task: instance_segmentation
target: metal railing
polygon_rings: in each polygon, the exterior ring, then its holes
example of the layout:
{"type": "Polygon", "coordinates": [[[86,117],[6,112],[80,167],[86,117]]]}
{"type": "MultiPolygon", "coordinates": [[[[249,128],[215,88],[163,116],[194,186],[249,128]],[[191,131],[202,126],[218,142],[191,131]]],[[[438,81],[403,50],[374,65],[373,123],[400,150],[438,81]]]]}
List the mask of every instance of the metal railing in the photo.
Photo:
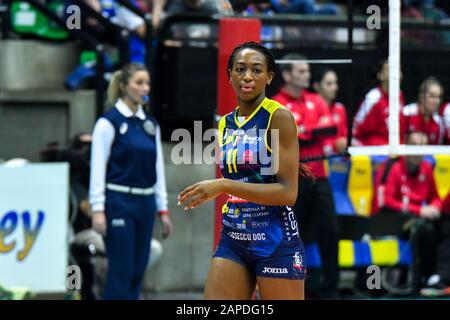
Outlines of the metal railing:
{"type": "MultiPolygon", "coordinates": [[[[96,114],[98,118],[103,113],[105,100],[105,56],[104,58],[105,49],[103,41],[82,29],[71,29],[67,28],[66,21],[46,6],[37,0],[23,0],[42,13],[50,20],[69,33],[70,39],[77,39],[81,40],[85,47],[96,52],[96,78],[95,82],[96,98],[96,114]]],[[[138,35],[136,32],[128,30],[114,23],[92,8],[82,0],[72,0],[72,3],[78,6],[85,14],[94,19],[109,32],[116,35],[119,53],[119,64],[122,66],[130,62],[129,45],[129,38],[130,34],[138,35]]],[[[146,66],[151,67],[152,27],[150,16],[143,13],[128,1],[124,0],[118,0],[119,3],[145,20],[147,35],[145,39],[146,53],[146,66]]],[[[12,0],[4,0],[0,6],[0,25],[2,38],[6,39],[10,37],[11,31],[11,6],[12,0]]]]}
{"type": "Polygon", "coordinates": [[[91,7],[83,0],[70,0],[75,4],[80,7],[80,9],[90,17],[93,18],[110,32],[114,34],[117,40],[119,53],[120,65],[124,65],[130,61],[130,57],[128,47],[128,43],[130,32],[126,29],[123,28],[118,25],[113,23],[109,18],[105,17],[100,13],[95,10],[91,7]]]}
{"type": "MultiPolygon", "coordinates": [[[[60,17],[46,6],[37,0],[22,0],[28,3],[36,9],[42,12],[47,17],[61,28],[67,31],[72,39],[80,39],[86,47],[96,52],[97,63],[96,64],[96,112],[97,116],[103,113],[104,100],[104,75],[105,71],[104,54],[104,46],[99,41],[83,30],[72,30],[67,28],[65,20],[60,17]]],[[[5,9],[5,15],[9,17],[10,15],[11,0],[4,1],[5,9]]],[[[8,35],[11,28],[9,18],[7,23],[10,25],[5,26],[6,31],[6,35],[8,35]]]]}

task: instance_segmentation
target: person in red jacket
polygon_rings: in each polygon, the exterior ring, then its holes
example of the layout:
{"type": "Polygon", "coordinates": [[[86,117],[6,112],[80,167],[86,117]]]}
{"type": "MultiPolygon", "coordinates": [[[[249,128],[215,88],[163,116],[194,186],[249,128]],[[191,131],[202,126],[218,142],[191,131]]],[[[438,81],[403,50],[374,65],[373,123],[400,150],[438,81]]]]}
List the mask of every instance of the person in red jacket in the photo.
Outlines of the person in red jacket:
{"type": "MultiPolygon", "coordinates": [[[[423,156],[403,156],[391,164],[387,173],[383,193],[377,192],[378,202],[381,208],[379,213],[374,217],[380,222],[384,221],[385,229],[398,228],[397,232],[390,234],[397,234],[402,238],[409,238],[414,247],[413,249],[419,260],[419,279],[417,285],[422,287],[426,286],[437,285],[441,288],[446,286],[442,281],[450,281],[450,214],[444,214],[442,202],[438,195],[434,178],[432,165],[423,159],[423,156]],[[437,272],[442,275],[443,280],[438,277],[439,283],[435,281],[437,272]],[[414,234],[409,226],[416,226],[414,234]],[[426,282],[426,278],[433,281],[426,282]]],[[[407,138],[407,144],[416,145],[422,145],[427,144],[428,140],[427,136],[421,132],[411,132],[407,138]]],[[[424,295],[430,295],[431,289],[435,290],[437,288],[428,288],[429,290],[422,291],[424,295]]],[[[446,206],[450,207],[450,200],[446,199],[446,206]]],[[[381,166],[382,171],[388,166],[381,166]]],[[[445,208],[448,212],[450,208],[445,208]]]]}
{"type": "MultiPolygon", "coordinates": [[[[305,242],[310,243],[317,240],[322,261],[323,281],[320,288],[314,293],[311,285],[307,285],[308,290],[307,294],[311,297],[316,294],[318,298],[335,298],[339,296],[337,288],[339,279],[338,256],[338,239],[339,233],[335,207],[331,187],[325,173],[323,160],[307,163],[316,179],[313,184],[305,179],[299,179],[299,193],[294,209],[300,226],[305,232],[305,242]]],[[[326,103],[319,95],[306,90],[310,84],[311,73],[308,63],[299,62],[291,64],[282,64],[280,67],[284,83],[283,87],[272,99],[277,101],[286,106],[292,113],[297,124],[300,149],[300,160],[308,157],[324,155],[324,143],[326,139],[336,134],[337,129],[326,103]]],[[[288,54],[283,57],[284,60],[307,60],[304,56],[296,54],[288,54]]]]}
{"type": "MultiPolygon", "coordinates": [[[[394,211],[409,214],[426,219],[433,220],[439,218],[442,203],[437,192],[434,178],[432,165],[424,160],[422,156],[406,156],[401,158],[392,166],[386,181],[385,192],[385,207],[394,211]]],[[[409,134],[409,144],[424,144],[427,139],[423,133],[417,132],[409,134]]]]}
{"type": "Polygon", "coordinates": [[[450,144],[450,102],[443,103],[440,109],[440,114],[442,118],[444,125],[445,133],[444,140],[444,144],[450,144]]]}
{"type": "Polygon", "coordinates": [[[333,119],[337,126],[337,133],[335,137],[330,138],[325,141],[324,149],[324,153],[328,154],[344,152],[347,147],[347,142],[348,128],[346,107],[341,103],[336,101],[337,93],[339,88],[337,75],[335,71],[329,68],[320,68],[315,73],[313,79],[313,89],[323,98],[327,105],[333,119]]]}
{"type": "Polygon", "coordinates": [[[429,144],[434,145],[442,144],[444,139],[444,124],[440,115],[439,114],[439,107],[443,93],[443,88],[439,81],[433,77],[431,77],[423,81],[419,89],[418,102],[409,104],[403,107],[400,117],[400,137],[401,143],[404,143],[406,137],[409,132],[420,131],[425,133],[428,137],[429,144]]]}
{"type": "MultiPolygon", "coordinates": [[[[360,106],[353,120],[353,126],[352,145],[388,145],[388,127],[389,105],[389,67],[387,61],[383,61],[379,66],[376,75],[379,85],[368,92],[360,106]]],[[[400,91],[400,108],[404,105],[403,93],[400,91]]]]}

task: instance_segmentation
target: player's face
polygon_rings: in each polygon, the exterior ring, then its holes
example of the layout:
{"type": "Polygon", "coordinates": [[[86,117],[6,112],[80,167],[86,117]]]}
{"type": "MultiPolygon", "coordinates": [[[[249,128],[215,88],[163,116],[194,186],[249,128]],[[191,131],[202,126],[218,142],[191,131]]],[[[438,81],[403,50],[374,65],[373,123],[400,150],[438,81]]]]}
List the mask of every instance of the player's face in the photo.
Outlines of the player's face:
{"type": "MultiPolygon", "coordinates": [[[[409,137],[408,138],[408,145],[426,145],[428,142],[427,136],[423,133],[415,132],[416,133],[411,133],[409,137]]],[[[423,156],[419,155],[413,155],[409,156],[406,156],[407,162],[408,167],[413,171],[414,171],[414,169],[418,168],[420,164],[423,159],[423,156]]]]}
{"type": "Polygon", "coordinates": [[[270,84],[273,78],[274,72],[268,72],[268,68],[266,58],[263,54],[256,50],[247,48],[236,53],[230,75],[230,81],[240,100],[245,101],[250,101],[255,99],[264,94],[266,86],[270,84]]]}
{"type": "MultiPolygon", "coordinates": [[[[389,65],[388,63],[384,63],[381,70],[378,72],[377,76],[378,80],[382,83],[388,83],[389,81],[389,65]]],[[[400,81],[402,81],[403,75],[401,70],[399,71],[400,81]]]]}
{"type": "Polygon", "coordinates": [[[292,65],[292,69],[290,73],[290,80],[289,80],[291,85],[300,90],[306,89],[308,88],[310,84],[310,80],[311,76],[309,64],[305,63],[296,63],[292,65]]]}
{"type": "Polygon", "coordinates": [[[333,101],[336,99],[338,88],[338,81],[336,73],[332,71],[328,71],[324,76],[322,80],[319,85],[319,94],[327,101],[333,101]]]}
{"type": "Polygon", "coordinates": [[[150,78],[148,72],[141,70],[142,71],[137,71],[133,74],[128,83],[125,89],[128,96],[134,101],[139,102],[137,103],[142,104],[145,102],[144,97],[148,96],[150,89],[150,78]]]}
{"type": "Polygon", "coordinates": [[[380,82],[384,82],[388,81],[389,77],[389,67],[388,63],[384,63],[381,70],[379,71],[377,75],[378,79],[380,82]]]}
{"type": "MultiPolygon", "coordinates": [[[[389,85],[389,64],[387,63],[385,63],[381,69],[377,74],[378,82],[379,80],[381,84],[389,85]]],[[[403,77],[403,75],[402,70],[399,70],[400,82],[402,81],[403,77]]]]}
{"type": "Polygon", "coordinates": [[[425,112],[429,114],[431,114],[437,111],[440,103],[442,92],[441,87],[436,84],[432,84],[434,85],[430,85],[424,96],[424,102],[425,112]]]}

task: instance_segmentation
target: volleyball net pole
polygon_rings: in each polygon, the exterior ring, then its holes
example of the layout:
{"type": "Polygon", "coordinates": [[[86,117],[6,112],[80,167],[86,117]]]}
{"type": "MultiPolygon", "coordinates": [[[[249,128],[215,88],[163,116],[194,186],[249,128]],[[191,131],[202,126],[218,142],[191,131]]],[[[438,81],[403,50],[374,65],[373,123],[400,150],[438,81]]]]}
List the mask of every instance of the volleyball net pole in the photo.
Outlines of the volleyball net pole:
{"type": "Polygon", "coordinates": [[[399,124],[400,118],[399,119],[400,109],[400,56],[401,52],[400,33],[400,21],[401,17],[400,12],[400,0],[389,0],[389,56],[388,60],[389,66],[389,115],[388,119],[389,135],[389,151],[391,155],[396,153],[400,144],[400,128],[399,124]]]}

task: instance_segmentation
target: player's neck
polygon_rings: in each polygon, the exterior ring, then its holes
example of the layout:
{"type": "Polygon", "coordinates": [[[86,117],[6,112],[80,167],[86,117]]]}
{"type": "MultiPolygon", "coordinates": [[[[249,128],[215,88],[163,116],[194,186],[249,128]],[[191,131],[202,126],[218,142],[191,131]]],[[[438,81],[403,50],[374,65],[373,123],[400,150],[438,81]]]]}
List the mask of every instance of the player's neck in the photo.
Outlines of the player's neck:
{"type": "Polygon", "coordinates": [[[255,109],[259,106],[265,97],[265,94],[259,95],[256,99],[248,101],[239,100],[238,102],[239,102],[238,116],[248,116],[252,114],[255,109]]]}
{"type": "Polygon", "coordinates": [[[423,115],[425,121],[427,121],[431,118],[432,114],[431,112],[427,111],[427,110],[423,104],[420,103],[418,104],[419,112],[422,116],[423,115]]]}
{"type": "Polygon", "coordinates": [[[296,98],[300,98],[304,90],[305,89],[295,87],[291,85],[287,84],[283,88],[285,92],[286,92],[292,97],[296,98]]]}

